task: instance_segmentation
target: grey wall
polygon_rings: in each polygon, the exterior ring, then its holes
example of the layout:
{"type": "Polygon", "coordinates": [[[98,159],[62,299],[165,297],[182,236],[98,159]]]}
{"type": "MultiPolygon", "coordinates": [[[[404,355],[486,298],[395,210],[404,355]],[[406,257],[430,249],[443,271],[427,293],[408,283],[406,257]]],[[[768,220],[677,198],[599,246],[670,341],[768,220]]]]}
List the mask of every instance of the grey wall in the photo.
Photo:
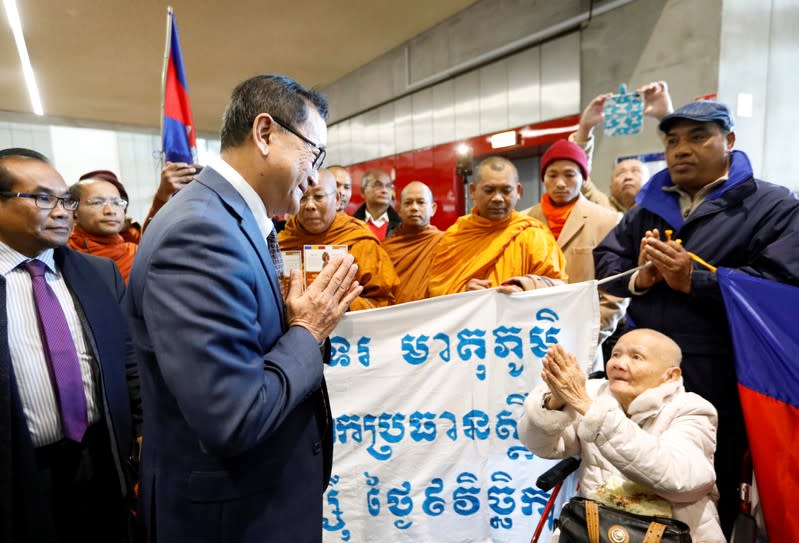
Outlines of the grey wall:
{"type": "MultiPolygon", "coordinates": [[[[589,0],[480,0],[471,6],[399,47],[376,59],[323,89],[331,103],[330,124],[394,99],[416,89],[416,85],[437,74],[515,41],[544,30],[585,12],[588,8],[589,0]]],[[[595,1],[596,6],[608,4],[608,0],[595,1]]]]}
{"type": "Polygon", "coordinates": [[[799,192],[799,179],[795,172],[795,160],[799,155],[799,140],[793,135],[799,123],[799,108],[797,104],[799,77],[796,65],[799,60],[799,3],[795,0],[763,0],[756,2],[745,0],[724,0],[721,22],[721,56],[719,66],[719,98],[738,110],[740,93],[752,95],[752,116],[745,116],[743,111],[739,111],[736,120],[736,147],[745,151],[750,158],[756,175],[799,192]]]}
{"type": "Polygon", "coordinates": [[[579,83],[580,47],[580,34],[575,32],[499,60],[433,86],[338,122],[331,123],[328,135],[328,163],[353,164],[394,154],[459,140],[576,113],[580,110],[580,87],[579,83]]]}
{"type": "MultiPolygon", "coordinates": [[[[716,92],[718,85],[718,73],[721,0],[639,0],[594,19],[582,33],[582,63],[581,76],[582,104],[586,104],[598,94],[616,90],[620,83],[626,83],[629,88],[636,88],[652,81],[663,80],[668,82],[675,108],[685,104],[696,96],[716,92]]],[[[611,171],[617,157],[659,151],[663,149],[654,119],[646,118],[642,135],[631,137],[597,137],[597,148],[592,168],[592,177],[596,184],[605,190],[609,185],[611,171]]]]}
{"type": "MultiPolygon", "coordinates": [[[[344,145],[337,161],[347,164],[529,123],[577,113],[597,94],[616,90],[621,82],[634,89],[651,81],[667,80],[676,107],[700,95],[721,91],[719,79],[722,14],[722,0],[645,0],[596,2],[594,10],[609,10],[593,17],[574,37],[559,37],[422,91],[396,100],[416,84],[485,53],[568,23],[587,10],[588,1],[483,0],[324,89],[331,101],[331,143],[344,145]],[[532,74],[509,67],[516,61],[532,72],[536,57],[546,63],[546,49],[565,39],[574,39],[579,55],[560,56],[548,66],[565,74],[580,74],[567,86],[560,87],[546,75],[543,63],[538,69],[542,81],[532,82],[532,74]],[[536,84],[560,103],[560,107],[536,112],[529,99],[531,86],[536,84]],[[507,72],[507,105],[502,105],[497,89],[488,89],[485,85],[500,81],[507,72]],[[527,96],[526,107],[534,110],[512,115],[514,101],[527,96]],[[450,118],[454,111],[455,128],[435,120],[450,118]],[[433,114],[417,116],[415,111],[431,108],[433,114]],[[363,111],[387,101],[386,105],[361,115],[363,111]],[[579,88],[579,100],[575,103],[570,96],[579,88]],[[336,122],[354,115],[351,123],[336,122]],[[387,143],[393,130],[395,145],[387,143]]],[[[641,136],[612,138],[598,134],[593,179],[603,190],[608,188],[611,168],[617,157],[663,150],[654,120],[648,118],[641,136]]],[[[742,6],[759,3],[745,0],[723,0],[742,6]]],[[[785,6],[793,0],[770,0],[772,4],[785,6]]],[[[796,87],[780,83],[783,94],[796,87]]],[[[783,21],[781,33],[787,34],[790,24],[783,21]]],[[[786,56],[787,50],[783,47],[776,52],[786,56]]]]}

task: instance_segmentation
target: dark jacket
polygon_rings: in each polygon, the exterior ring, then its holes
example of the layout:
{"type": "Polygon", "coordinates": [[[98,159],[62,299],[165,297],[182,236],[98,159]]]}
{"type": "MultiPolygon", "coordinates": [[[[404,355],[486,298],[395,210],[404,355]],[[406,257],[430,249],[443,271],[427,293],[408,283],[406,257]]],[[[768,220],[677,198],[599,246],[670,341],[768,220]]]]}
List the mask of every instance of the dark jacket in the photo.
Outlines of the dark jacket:
{"type": "MultiPolygon", "coordinates": [[[[141,424],[141,416],[137,370],[124,316],[119,305],[125,290],[124,281],[112,260],[86,255],[62,246],[54,251],[54,260],[75,300],[83,328],[96,359],[97,390],[101,396],[99,404],[111,440],[109,444],[119,469],[120,494],[126,495],[130,482],[126,469],[136,426],[141,424]]],[[[34,452],[14,375],[9,349],[5,278],[0,277],[0,528],[0,541],[54,541],[54,534],[46,504],[38,491],[38,477],[34,452]]]]}
{"type": "MultiPolygon", "coordinates": [[[[385,239],[389,238],[393,235],[394,231],[402,225],[402,220],[396,210],[391,206],[388,206],[387,212],[389,221],[385,239]]],[[[353,214],[352,216],[363,221],[366,221],[366,205],[364,202],[353,214]]]]}
{"type": "MultiPolygon", "coordinates": [[[[786,283],[799,284],[799,200],[785,187],[754,179],[748,157],[743,152],[733,151],[728,180],[718,188],[685,220],[681,217],[677,194],[661,190],[664,186],[673,185],[667,169],[655,175],[639,194],[638,205],[629,210],[620,223],[594,251],[597,279],[631,269],[637,265],[641,238],[646,230],[658,228],[662,237],[665,229],[673,229],[673,239],[681,239],[684,247],[715,266],[731,268],[754,275],[786,283]]],[[[740,409],[728,325],[716,274],[696,264],[693,268],[691,294],[686,294],[671,290],[665,282],[660,282],[642,296],[632,296],[628,314],[636,326],[656,329],[674,339],[683,351],[682,369],[687,390],[698,393],[717,406],[721,420],[730,415],[740,418],[740,409]]],[[[630,296],[627,277],[606,285],[606,291],[619,296],[630,296]]]]}
{"type": "Polygon", "coordinates": [[[302,326],[287,327],[279,284],[265,241],[247,204],[233,186],[211,167],[206,167],[197,179],[170,200],[155,217],[144,236],[131,273],[125,303],[139,360],[145,418],[141,471],[141,509],[151,541],[174,543],[193,541],[258,542],[265,541],[322,542],[322,496],[332,465],[332,426],[323,377],[323,356],[313,336],[302,326]]]}

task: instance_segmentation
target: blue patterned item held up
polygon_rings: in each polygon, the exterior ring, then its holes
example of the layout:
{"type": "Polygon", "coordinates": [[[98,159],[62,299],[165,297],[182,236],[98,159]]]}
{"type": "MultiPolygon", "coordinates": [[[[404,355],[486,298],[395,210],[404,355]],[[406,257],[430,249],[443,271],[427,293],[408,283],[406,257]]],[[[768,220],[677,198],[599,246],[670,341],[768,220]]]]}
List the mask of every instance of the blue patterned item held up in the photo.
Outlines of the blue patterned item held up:
{"type": "Polygon", "coordinates": [[[612,95],[606,99],[603,110],[604,126],[604,134],[611,136],[636,135],[640,133],[643,123],[643,98],[638,92],[627,93],[626,85],[622,84],[619,90],[619,94],[612,95]]]}

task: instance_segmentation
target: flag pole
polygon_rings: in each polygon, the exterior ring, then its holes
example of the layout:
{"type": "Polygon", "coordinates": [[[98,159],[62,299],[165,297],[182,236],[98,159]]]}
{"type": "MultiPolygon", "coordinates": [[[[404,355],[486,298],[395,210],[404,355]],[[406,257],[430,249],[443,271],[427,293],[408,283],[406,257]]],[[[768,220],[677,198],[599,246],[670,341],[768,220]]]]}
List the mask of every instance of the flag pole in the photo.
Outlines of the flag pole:
{"type": "Polygon", "coordinates": [[[649,261],[641,265],[636,267],[632,269],[610,276],[598,281],[596,285],[600,286],[610,282],[624,277],[629,276],[636,272],[644,269],[653,264],[649,261]]]}
{"type": "Polygon", "coordinates": [[[173,14],[173,7],[168,5],[167,10],[166,33],[165,48],[163,62],[161,84],[160,133],[160,140],[161,144],[160,155],[160,166],[162,170],[164,166],[165,153],[163,147],[164,135],[164,124],[165,104],[166,84],[167,74],[171,49],[171,41],[173,14]]]}

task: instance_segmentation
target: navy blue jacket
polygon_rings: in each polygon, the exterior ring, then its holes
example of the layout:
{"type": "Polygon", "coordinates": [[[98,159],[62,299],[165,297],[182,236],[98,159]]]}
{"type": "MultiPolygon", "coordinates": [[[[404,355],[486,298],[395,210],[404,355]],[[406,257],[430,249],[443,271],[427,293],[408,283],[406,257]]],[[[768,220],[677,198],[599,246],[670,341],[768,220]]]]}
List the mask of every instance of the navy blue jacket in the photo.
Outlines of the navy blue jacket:
{"type": "Polygon", "coordinates": [[[323,378],[323,356],[313,336],[304,327],[286,327],[281,291],[265,240],[247,204],[234,187],[212,168],[207,166],[196,180],[179,192],[155,217],[144,235],[130,275],[126,303],[140,368],[144,417],[140,504],[152,543],[209,542],[322,542],[322,495],[332,465],[332,429],[323,378]]]}
{"type": "MultiPolygon", "coordinates": [[[[126,493],[130,483],[127,469],[135,427],[141,422],[137,370],[124,316],[119,305],[125,290],[124,281],[112,260],[83,254],[62,246],[54,250],[54,260],[75,300],[84,331],[96,357],[100,405],[111,440],[109,444],[117,462],[121,496],[126,493]]],[[[35,456],[15,379],[9,351],[5,278],[0,277],[0,541],[53,541],[54,537],[44,501],[38,491],[35,456]]]]}
{"type": "MultiPolygon", "coordinates": [[[[728,180],[718,188],[685,220],[681,217],[677,195],[661,188],[673,184],[667,170],[659,171],[638,194],[638,205],[629,210],[618,225],[594,251],[597,279],[631,269],[637,265],[641,238],[646,230],[658,228],[662,237],[665,229],[673,229],[673,239],[681,239],[684,247],[715,266],[731,268],[754,275],[786,283],[799,284],[799,200],[785,187],[754,179],[748,158],[741,151],[733,151],[728,180]]],[[[682,369],[687,390],[700,394],[716,406],[722,419],[730,415],[741,418],[728,324],[716,275],[703,267],[694,265],[690,295],[674,291],[663,281],[641,296],[632,295],[628,313],[636,326],[655,329],[674,339],[683,351],[682,369]]],[[[631,296],[628,288],[629,276],[606,285],[607,292],[619,296],[631,296]]]]}

